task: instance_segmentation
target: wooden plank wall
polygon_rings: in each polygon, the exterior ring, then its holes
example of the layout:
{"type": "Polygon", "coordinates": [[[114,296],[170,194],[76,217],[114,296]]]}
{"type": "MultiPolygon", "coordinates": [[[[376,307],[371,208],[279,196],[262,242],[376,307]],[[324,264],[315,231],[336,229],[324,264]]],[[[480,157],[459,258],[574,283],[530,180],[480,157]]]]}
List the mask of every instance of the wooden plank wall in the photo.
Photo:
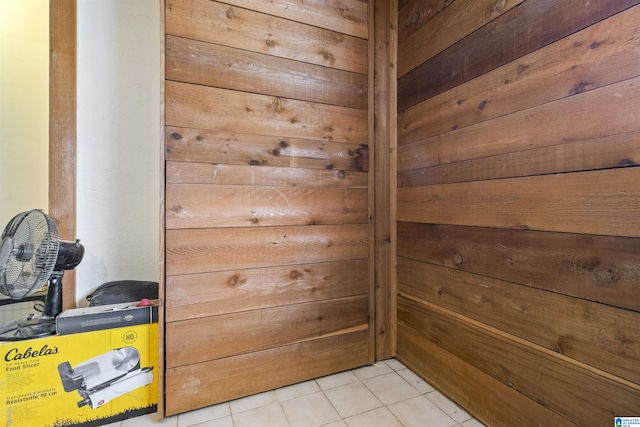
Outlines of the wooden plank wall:
{"type": "Polygon", "coordinates": [[[587,1],[524,0],[404,0],[399,4],[398,95],[398,358],[489,426],[612,426],[615,415],[640,415],[640,181],[640,22],[638,0],[587,1]]]}
{"type": "Polygon", "coordinates": [[[360,1],[293,3],[288,1],[228,0],[165,0],[165,44],[166,274],[165,294],[166,414],[170,415],[366,364],[373,358],[370,298],[369,229],[368,90],[368,4],[360,1]]]}

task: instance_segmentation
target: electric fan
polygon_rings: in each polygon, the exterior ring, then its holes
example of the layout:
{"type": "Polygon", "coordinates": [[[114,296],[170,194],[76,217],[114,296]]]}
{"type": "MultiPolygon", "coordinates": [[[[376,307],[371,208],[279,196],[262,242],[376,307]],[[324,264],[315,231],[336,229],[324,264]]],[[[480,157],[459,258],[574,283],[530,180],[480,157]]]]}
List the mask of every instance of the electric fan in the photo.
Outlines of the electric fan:
{"type": "Polygon", "coordinates": [[[18,214],[9,223],[3,232],[0,250],[0,293],[9,297],[13,300],[20,300],[39,291],[47,281],[49,282],[42,312],[42,316],[34,314],[13,321],[0,328],[0,341],[15,341],[55,334],[55,319],[62,310],[62,278],[65,270],[71,270],[79,264],[84,254],[84,248],[78,241],[74,242],[60,241],[56,222],[41,210],[35,209],[18,214]]]}

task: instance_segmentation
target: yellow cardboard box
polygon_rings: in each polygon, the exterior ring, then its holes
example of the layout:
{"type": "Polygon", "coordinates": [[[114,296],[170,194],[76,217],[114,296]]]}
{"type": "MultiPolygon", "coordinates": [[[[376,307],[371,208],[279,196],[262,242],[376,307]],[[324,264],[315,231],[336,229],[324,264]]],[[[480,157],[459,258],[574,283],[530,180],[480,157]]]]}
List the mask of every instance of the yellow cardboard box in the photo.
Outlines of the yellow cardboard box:
{"type": "Polygon", "coordinates": [[[67,335],[0,343],[0,354],[3,358],[0,376],[0,426],[21,427],[99,426],[155,411],[158,400],[158,327],[157,323],[139,325],[67,335]]]}

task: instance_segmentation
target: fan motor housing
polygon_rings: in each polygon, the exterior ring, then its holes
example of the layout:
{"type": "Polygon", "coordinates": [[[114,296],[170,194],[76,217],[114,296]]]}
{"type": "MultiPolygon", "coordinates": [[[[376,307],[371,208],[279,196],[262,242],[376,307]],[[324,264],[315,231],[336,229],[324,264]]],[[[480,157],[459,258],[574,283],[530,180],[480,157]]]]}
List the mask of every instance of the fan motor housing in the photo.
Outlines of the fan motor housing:
{"type": "Polygon", "coordinates": [[[54,267],[54,271],[69,270],[74,269],[82,260],[85,250],[83,245],[81,245],[78,240],[74,242],[66,241],[60,241],[57,260],[54,267]]]}

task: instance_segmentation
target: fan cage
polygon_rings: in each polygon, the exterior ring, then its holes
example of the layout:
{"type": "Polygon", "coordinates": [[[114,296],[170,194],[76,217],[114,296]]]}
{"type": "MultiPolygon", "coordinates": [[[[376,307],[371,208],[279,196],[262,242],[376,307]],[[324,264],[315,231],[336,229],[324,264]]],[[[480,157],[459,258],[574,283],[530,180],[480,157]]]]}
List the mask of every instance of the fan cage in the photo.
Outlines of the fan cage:
{"type": "Polygon", "coordinates": [[[40,210],[32,210],[18,215],[9,223],[2,235],[3,246],[10,238],[11,252],[8,260],[4,266],[0,266],[2,273],[0,279],[0,292],[14,300],[18,300],[30,295],[41,289],[52,273],[57,259],[59,247],[59,235],[57,225],[53,219],[40,210]]]}

